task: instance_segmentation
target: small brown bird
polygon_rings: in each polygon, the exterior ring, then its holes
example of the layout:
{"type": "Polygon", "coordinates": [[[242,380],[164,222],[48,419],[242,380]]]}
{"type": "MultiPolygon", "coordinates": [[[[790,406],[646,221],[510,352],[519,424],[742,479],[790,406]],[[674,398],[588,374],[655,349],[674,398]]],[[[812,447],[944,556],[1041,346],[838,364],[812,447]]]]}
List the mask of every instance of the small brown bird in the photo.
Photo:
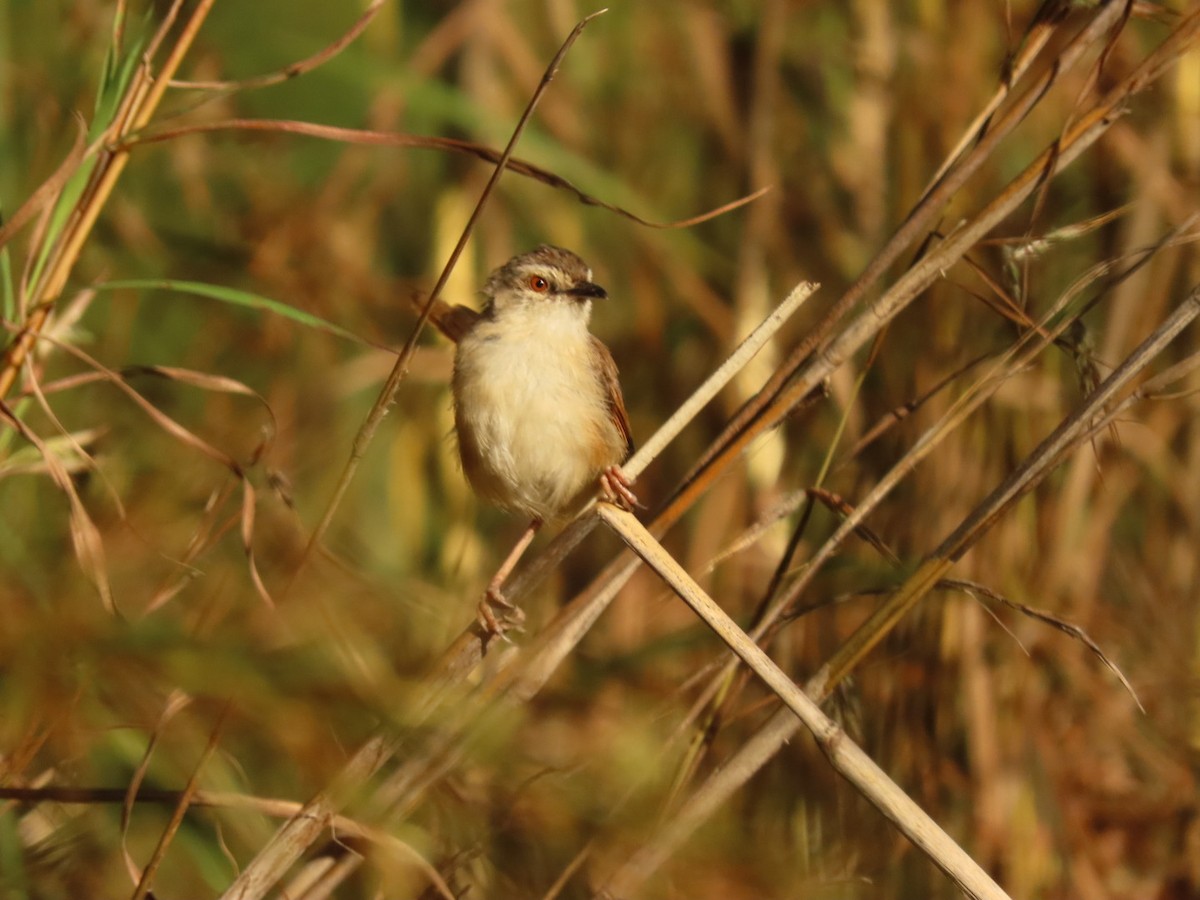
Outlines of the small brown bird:
{"type": "Polygon", "coordinates": [[[591,270],[575,253],[545,244],[508,262],[490,274],[483,288],[487,303],[481,315],[458,341],[452,382],[456,435],[464,473],[481,498],[532,518],[532,523],[490,583],[479,606],[479,621],[489,635],[500,635],[522,617],[500,592],[503,583],[543,522],[568,519],[586,503],[597,483],[606,498],[630,508],[637,502],[619,466],[632,454],[633,445],[615,363],[607,347],[587,330],[593,300],[606,298],[606,290],[591,281],[591,270]]]}

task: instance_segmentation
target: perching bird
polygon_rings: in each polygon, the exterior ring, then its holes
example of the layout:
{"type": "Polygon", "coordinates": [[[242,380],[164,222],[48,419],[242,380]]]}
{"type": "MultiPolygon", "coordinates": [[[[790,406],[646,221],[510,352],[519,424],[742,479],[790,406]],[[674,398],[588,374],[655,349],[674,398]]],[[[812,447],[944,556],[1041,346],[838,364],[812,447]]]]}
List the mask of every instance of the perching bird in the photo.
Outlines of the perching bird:
{"type": "Polygon", "coordinates": [[[620,467],[634,450],[615,363],[607,347],[587,330],[593,300],[608,297],[604,289],[591,281],[591,270],[574,252],[545,245],[513,258],[491,273],[483,288],[487,303],[481,315],[458,340],[452,384],[456,434],[464,473],[480,497],[534,520],[491,582],[479,607],[480,622],[489,634],[502,634],[507,623],[498,620],[492,608],[500,608],[509,621],[520,615],[500,592],[503,583],[543,522],[569,519],[599,487],[606,497],[630,507],[637,502],[620,467]]]}

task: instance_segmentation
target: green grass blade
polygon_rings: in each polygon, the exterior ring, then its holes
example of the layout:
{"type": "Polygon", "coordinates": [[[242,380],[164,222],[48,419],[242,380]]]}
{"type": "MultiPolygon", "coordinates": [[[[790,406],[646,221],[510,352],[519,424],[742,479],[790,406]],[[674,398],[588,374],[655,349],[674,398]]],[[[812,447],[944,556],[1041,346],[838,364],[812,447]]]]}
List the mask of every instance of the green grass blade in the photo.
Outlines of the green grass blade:
{"type": "Polygon", "coordinates": [[[320,317],[264,296],[233,288],[201,282],[164,279],[130,279],[105,282],[95,286],[97,290],[158,290],[188,294],[218,301],[223,303],[276,314],[304,326],[326,332],[361,345],[375,345],[339,326],[320,317]]]}

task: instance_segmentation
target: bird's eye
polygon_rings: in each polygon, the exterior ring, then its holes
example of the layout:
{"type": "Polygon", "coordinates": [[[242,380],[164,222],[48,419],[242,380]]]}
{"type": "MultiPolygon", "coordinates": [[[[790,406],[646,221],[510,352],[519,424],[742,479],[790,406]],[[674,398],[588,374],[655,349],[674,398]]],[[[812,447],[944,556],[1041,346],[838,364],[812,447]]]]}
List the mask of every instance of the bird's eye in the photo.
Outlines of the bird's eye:
{"type": "Polygon", "coordinates": [[[549,289],[549,283],[544,277],[537,275],[531,275],[528,280],[529,286],[533,291],[540,293],[546,293],[549,289]]]}

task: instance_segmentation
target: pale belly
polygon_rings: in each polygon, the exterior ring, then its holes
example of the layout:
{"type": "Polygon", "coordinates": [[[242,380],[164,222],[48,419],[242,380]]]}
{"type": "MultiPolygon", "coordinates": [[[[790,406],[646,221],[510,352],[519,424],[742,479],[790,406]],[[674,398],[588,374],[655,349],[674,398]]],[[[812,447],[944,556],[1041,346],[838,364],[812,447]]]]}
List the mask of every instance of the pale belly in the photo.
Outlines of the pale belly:
{"type": "Polygon", "coordinates": [[[462,339],[455,368],[456,422],[464,469],[477,493],[498,504],[536,518],[552,519],[571,514],[606,466],[622,462],[623,440],[609,417],[606,395],[592,368],[590,337],[585,328],[573,333],[568,330],[513,340],[507,332],[501,341],[484,328],[462,339]]]}

